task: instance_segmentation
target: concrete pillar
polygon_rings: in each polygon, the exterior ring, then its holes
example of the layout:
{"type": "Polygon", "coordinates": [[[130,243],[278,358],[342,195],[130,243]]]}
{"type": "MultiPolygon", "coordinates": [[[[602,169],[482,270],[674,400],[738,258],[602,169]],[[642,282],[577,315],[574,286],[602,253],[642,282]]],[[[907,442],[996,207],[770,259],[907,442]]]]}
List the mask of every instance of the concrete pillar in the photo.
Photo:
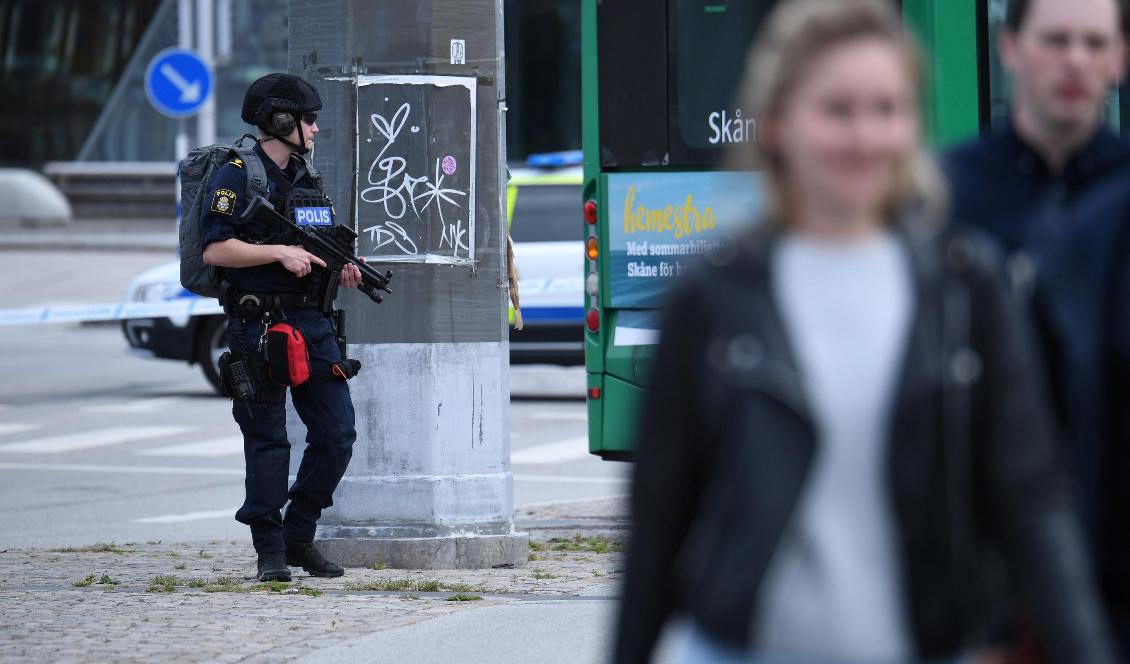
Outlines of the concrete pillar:
{"type": "MultiPolygon", "coordinates": [[[[289,0],[289,70],[315,83],[324,101],[313,160],[322,173],[339,216],[357,224],[362,255],[384,256],[376,264],[394,271],[393,292],[379,307],[353,292],[338,300],[348,311],[349,353],[363,363],[362,373],[351,382],[359,435],[350,467],[318,529],[319,548],[335,559],[354,567],[378,562],[401,568],[485,567],[526,564],[528,537],[513,530],[512,478],[509,462],[509,392],[504,213],[504,80],[501,0],[289,0]],[[406,203],[442,178],[449,197],[416,214],[387,200],[388,174],[399,166],[402,158],[408,174],[429,180],[404,188],[402,175],[395,178],[397,192],[406,203]],[[375,76],[434,77],[435,86],[399,87],[375,76]],[[379,152],[387,143],[394,161],[379,163],[379,152]],[[466,114],[454,110],[474,99],[466,114]],[[392,87],[366,87],[373,80],[392,87]]],[[[294,473],[302,450],[305,432],[292,409],[288,417],[294,473]]],[[[424,209],[427,197],[415,200],[424,209]]]]}

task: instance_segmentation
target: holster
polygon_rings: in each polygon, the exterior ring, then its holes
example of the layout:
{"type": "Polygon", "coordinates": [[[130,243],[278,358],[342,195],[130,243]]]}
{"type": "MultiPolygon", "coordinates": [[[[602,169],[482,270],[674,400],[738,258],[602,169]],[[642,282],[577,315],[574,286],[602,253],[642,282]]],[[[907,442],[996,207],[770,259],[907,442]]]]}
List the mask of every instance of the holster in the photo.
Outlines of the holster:
{"type": "Polygon", "coordinates": [[[222,394],[227,397],[246,401],[268,403],[280,403],[285,401],[285,388],[271,383],[266,376],[266,364],[261,361],[248,360],[242,357],[236,358],[230,351],[226,351],[219,358],[218,365],[222,394]]]}

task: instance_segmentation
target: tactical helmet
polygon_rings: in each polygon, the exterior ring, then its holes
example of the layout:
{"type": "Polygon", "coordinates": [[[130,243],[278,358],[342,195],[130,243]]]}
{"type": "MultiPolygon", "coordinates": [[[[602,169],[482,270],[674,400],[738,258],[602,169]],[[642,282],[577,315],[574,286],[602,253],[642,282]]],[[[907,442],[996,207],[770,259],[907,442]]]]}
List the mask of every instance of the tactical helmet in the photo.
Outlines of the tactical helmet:
{"type": "Polygon", "coordinates": [[[298,76],[286,73],[272,73],[259,78],[248,89],[242,106],[241,117],[244,122],[266,129],[275,111],[283,111],[291,113],[313,112],[322,109],[322,102],[316,88],[298,76]]]}

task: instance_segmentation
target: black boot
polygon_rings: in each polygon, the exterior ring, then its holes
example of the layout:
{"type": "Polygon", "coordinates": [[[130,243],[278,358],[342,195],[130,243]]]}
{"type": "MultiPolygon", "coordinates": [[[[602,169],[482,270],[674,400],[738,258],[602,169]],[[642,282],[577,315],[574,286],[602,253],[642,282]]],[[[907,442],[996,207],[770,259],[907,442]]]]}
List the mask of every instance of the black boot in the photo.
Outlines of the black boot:
{"type": "Polygon", "coordinates": [[[344,573],[344,569],[340,566],[327,560],[315,547],[312,543],[305,543],[287,540],[286,545],[286,564],[294,566],[299,566],[312,576],[323,577],[341,577],[344,573]]]}
{"type": "Polygon", "coordinates": [[[272,581],[291,582],[291,573],[285,561],[286,556],[281,552],[273,552],[271,553],[262,553],[258,555],[257,574],[257,579],[262,582],[272,581]]]}

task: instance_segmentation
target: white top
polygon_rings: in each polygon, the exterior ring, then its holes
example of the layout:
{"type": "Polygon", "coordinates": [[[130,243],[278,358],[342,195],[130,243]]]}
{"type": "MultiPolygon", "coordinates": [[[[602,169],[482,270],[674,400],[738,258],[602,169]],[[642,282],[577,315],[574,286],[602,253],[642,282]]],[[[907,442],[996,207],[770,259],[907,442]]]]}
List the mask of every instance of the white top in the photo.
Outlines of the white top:
{"type": "Polygon", "coordinates": [[[913,658],[896,531],[888,489],[888,428],[914,305],[913,277],[902,245],[889,233],[848,242],[833,242],[792,235],[783,238],[772,259],[774,294],[801,373],[818,434],[816,454],[796,510],[770,566],[758,599],[760,620],[753,628],[753,644],[761,652],[873,663],[905,661],[913,658]]]}

